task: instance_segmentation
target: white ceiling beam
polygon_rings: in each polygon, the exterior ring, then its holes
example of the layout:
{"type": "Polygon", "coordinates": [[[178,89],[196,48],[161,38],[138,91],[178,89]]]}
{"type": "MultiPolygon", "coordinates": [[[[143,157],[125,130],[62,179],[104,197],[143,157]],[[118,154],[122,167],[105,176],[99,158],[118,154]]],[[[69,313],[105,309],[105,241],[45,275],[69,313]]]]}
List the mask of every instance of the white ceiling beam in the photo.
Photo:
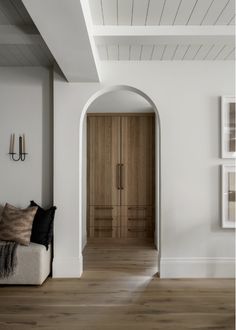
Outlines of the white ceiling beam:
{"type": "Polygon", "coordinates": [[[234,45],[234,26],[143,26],[94,26],[92,31],[96,44],[101,44],[105,45],[114,44],[130,44],[134,45],[163,44],[178,44],[182,45],[191,44],[203,45],[208,44],[217,44],[234,45]]]}
{"type": "Polygon", "coordinates": [[[19,27],[11,25],[0,25],[0,45],[27,45],[42,44],[43,40],[41,36],[33,29],[27,26],[19,28],[19,27]]]}
{"type": "Polygon", "coordinates": [[[101,36],[131,36],[129,37],[136,36],[232,36],[233,38],[235,31],[234,26],[104,26],[100,25],[98,26],[93,26],[92,33],[94,37],[101,36]]]}
{"type": "Polygon", "coordinates": [[[99,80],[96,64],[94,58],[86,25],[80,1],[70,0],[49,0],[45,1],[39,0],[22,0],[23,3],[37,28],[67,80],[71,82],[98,82],[99,80]]]}

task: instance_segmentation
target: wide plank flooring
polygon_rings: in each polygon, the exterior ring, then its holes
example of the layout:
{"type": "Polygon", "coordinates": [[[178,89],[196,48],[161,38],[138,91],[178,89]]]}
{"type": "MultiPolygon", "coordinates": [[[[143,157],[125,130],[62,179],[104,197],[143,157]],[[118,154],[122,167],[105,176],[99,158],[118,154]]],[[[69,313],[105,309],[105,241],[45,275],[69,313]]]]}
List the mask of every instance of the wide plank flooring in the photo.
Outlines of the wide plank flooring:
{"type": "Polygon", "coordinates": [[[0,330],[27,330],[31,329],[54,330],[123,330],[127,329],[134,330],[147,330],[151,329],[170,330],[201,329],[225,329],[229,330],[234,329],[234,281],[225,279],[213,280],[209,279],[169,280],[159,279],[157,275],[157,253],[151,244],[130,245],[126,244],[100,244],[90,242],[84,252],[84,273],[81,279],[48,279],[41,287],[19,286],[0,286],[0,330]]]}

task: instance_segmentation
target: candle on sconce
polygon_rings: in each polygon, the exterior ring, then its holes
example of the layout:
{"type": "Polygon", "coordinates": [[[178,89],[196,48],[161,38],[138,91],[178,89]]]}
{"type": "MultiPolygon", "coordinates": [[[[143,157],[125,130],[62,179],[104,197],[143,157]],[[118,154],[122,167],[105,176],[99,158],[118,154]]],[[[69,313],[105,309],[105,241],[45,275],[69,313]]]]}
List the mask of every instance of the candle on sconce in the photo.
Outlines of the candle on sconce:
{"type": "Polygon", "coordinates": [[[15,139],[15,134],[13,134],[12,137],[11,151],[11,153],[14,153],[14,149],[15,139]]]}
{"type": "Polygon", "coordinates": [[[19,136],[19,153],[21,156],[22,152],[22,138],[23,137],[19,136]]]}
{"type": "Polygon", "coordinates": [[[23,153],[26,153],[25,142],[25,134],[23,134],[23,153]]]}
{"type": "Polygon", "coordinates": [[[9,154],[12,153],[12,147],[13,137],[11,133],[10,138],[10,143],[9,150],[9,154]]]}
{"type": "MultiPolygon", "coordinates": [[[[23,134],[19,135],[18,141],[19,145],[17,152],[14,152],[15,136],[14,132],[13,134],[10,135],[10,142],[9,151],[10,159],[14,161],[25,161],[27,153],[26,152],[26,147],[25,134],[23,134]],[[19,149],[19,153],[18,151],[19,149]]],[[[15,138],[17,139],[17,137],[15,138]]],[[[17,140],[15,141],[17,142],[17,140]]]]}
{"type": "Polygon", "coordinates": [[[12,151],[11,151],[14,155],[15,143],[15,134],[13,134],[12,141],[12,151]]]}

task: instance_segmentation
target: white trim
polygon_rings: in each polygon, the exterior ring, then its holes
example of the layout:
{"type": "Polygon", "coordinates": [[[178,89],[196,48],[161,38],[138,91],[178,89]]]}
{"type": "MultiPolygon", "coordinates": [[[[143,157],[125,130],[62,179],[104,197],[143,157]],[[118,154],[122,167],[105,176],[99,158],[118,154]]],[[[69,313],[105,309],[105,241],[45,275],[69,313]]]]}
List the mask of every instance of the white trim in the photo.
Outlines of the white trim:
{"type": "Polygon", "coordinates": [[[93,34],[96,45],[153,45],[153,44],[172,45],[180,44],[187,45],[189,44],[194,45],[228,45],[234,47],[234,26],[222,26],[218,25],[214,26],[161,26],[119,26],[100,25],[96,26],[93,26],[91,33],[93,34]]]}
{"type": "Polygon", "coordinates": [[[77,163],[76,182],[79,182],[76,186],[76,195],[79,201],[78,206],[76,204],[76,212],[79,216],[79,235],[80,253],[83,249],[82,242],[82,203],[83,187],[82,183],[83,169],[83,163],[82,161],[83,157],[82,153],[83,147],[83,122],[86,118],[86,114],[91,104],[98,98],[102,95],[110,92],[123,90],[132,92],[137,94],[141,96],[151,105],[154,110],[155,114],[155,129],[156,138],[155,136],[156,151],[156,195],[155,206],[157,210],[156,215],[155,223],[156,233],[155,241],[158,252],[158,268],[161,273],[160,261],[161,251],[161,125],[159,113],[157,107],[150,97],[144,92],[134,87],[125,85],[115,85],[111,86],[102,88],[93,94],[88,100],[84,106],[80,117],[77,141],[78,145],[76,149],[76,159],[77,163]]]}
{"type": "Polygon", "coordinates": [[[58,257],[53,259],[53,278],[76,278],[81,277],[83,270],[83,257],[82,255],[79,257],[71,257],[67,258],[63,257],[62,258],[58,257]]]}
{"type": "Polygon", "coordinates": [[[235,258],[161,258],[161,267],[162,271],[161,274],[161,278],[234,278],[235,274],[235,258]]]}
{"type": "Polygon", "coordinates": [[[188,26],[184,25],[164,26],[128,26],[100,25],[93,25],[91,32],[93,36],[136,36],[172,36],[176,37],[177,36],[205,36],[203,37],[210,36],[229,36],[234,37],[234,26],[224,26],[220,25],[210,26],[188,26]]]}

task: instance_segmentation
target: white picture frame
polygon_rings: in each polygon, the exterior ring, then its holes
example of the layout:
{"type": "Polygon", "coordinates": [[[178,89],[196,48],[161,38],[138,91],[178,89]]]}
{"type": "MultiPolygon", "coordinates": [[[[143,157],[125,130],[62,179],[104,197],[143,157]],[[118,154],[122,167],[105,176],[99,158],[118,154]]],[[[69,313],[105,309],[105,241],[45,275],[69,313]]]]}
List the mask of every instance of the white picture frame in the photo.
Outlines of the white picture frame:
{"type": "Polygon", "coordinates": [[[222,183],[221,187],[222,193],[222,228],[236,228],[236,202],[235,198],[236,194],[236,168],[235,164],[223,164],[225,165],[221,165],[221,173],[222,183]]]}
{"type": "Polygon", "coordinates": [[[235,106],[236,100],[236,98],[232,96],[222,96],[221,99],[221,157],[227,159],[229,159],[236,158],[236,139],[235,141],[236,133],[235,125],[236,111],[235,106]]]}

